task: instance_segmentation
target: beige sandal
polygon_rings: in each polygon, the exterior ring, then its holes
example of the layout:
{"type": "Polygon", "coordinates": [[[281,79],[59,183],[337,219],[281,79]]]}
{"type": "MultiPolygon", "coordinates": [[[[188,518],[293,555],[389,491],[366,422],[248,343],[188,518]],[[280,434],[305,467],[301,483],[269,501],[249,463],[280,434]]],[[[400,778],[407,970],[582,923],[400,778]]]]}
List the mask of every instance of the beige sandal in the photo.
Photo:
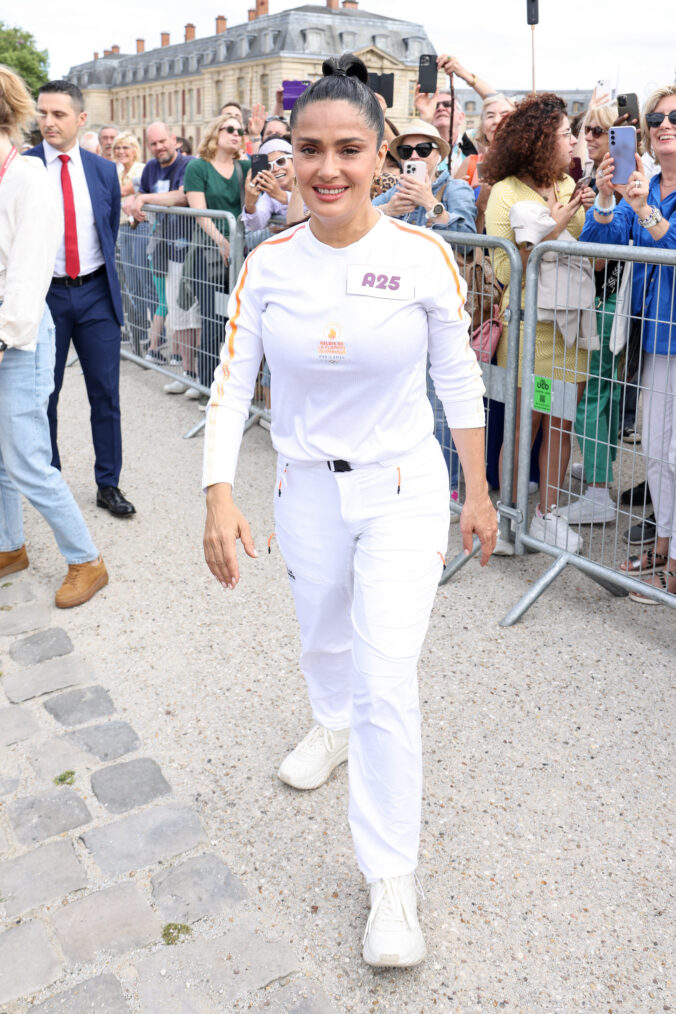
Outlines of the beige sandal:
{"type": "MultiPolygon", "coordinates": [[[[672,571],[667,572],[661,571],[657,571],[654,576],[654,581],[650,583],[655,587],[668,592],[669,590],[668,585],[672,579],[676,582],[676,572],[672,571]]],[[[632,600],[643,604],[656,605],[663,604],[658,600],[637,591],[630,591],[629,596],[632,600]]]]}

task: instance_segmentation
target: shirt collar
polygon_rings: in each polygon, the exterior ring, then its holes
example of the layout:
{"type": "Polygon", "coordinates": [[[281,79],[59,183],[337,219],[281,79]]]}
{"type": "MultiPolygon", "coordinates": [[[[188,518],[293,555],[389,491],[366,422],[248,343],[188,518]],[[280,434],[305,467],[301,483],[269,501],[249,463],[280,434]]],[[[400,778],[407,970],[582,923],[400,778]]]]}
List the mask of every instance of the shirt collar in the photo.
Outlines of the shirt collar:
{"type": "Polygon", "coordinates": [[[48,165],[55,161],[62,154],[67,154],[73,162],[81,165],[81,158],[79,145],[75,144],[68,152],[64,153],[55,148],[45,140],[43,140],[43,145],[46,163],[48,165]]]}

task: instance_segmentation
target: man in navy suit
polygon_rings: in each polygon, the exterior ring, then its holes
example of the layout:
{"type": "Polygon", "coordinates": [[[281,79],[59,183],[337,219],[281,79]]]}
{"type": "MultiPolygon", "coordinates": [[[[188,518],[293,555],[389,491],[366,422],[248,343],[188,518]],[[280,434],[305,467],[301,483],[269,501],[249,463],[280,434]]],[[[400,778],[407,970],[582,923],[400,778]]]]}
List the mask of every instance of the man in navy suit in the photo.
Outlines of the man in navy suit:
{"type": "Polygon", "coordinates": [[[115,245],[120,219],[120,189],[115,164],[78,147],[77,135],[87,119],[81,90],[66,80],[48,82],[38,91],[37,118],[44,142],[25,154],[37,156],[45,163],[49,180],[58,195],[64,211],[64,239],[57,253],[54,275],[46,298],[56,327],[55,385],[48,408],[52,442],[53,466],[61,468],[57,442],[57,405],[71,339],[77,352],[84,376],[90,406],[98,506],[108,509],[115,517],[130,517],[136,510],[119,489],[122,453],[119,392],[120,330],[123,319],[120,285],[115,266],[115,245]]]}

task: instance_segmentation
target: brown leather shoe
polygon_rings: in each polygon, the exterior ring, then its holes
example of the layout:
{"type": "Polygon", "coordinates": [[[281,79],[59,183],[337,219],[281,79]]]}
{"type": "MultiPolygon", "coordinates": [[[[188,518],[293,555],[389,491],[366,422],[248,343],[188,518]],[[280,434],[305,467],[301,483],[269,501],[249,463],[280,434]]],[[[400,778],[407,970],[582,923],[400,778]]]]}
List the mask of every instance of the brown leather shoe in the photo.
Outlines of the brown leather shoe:
{"type": "Polygon", "coordinates": [[[100,559],[86,563],[69,565],[67,574],[62,585],[55,594],[55,603],[58,608],[70,608],[83,604],[93,597],[96,593],[108,583],[108,574],[103,559],[99,557],[100,559]]]}
{"type": "Polygon", "coordinates": [[[25,545],[16,550],[5,552],[0,552],[0,578],[13,573],[26,569],[29,565],[29,560],[25,545]]]}

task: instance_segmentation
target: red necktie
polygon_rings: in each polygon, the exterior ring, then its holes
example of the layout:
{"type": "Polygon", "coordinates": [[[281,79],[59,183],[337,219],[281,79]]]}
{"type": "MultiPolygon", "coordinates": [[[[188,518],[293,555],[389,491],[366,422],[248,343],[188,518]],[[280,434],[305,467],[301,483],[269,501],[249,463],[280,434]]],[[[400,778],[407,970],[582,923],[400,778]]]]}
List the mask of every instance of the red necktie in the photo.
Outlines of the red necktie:
{"type": "Polygon", "coordinates": [[[65,250],[66,274],[72,278],[76,278],[80,272],[80,264],[78,248],[77,227],[73,191],[68,166],[70,158],[66,153],[58,156],[62,163],[61,176],[61,183],[63,195],[64,214],[65,250]]]}

